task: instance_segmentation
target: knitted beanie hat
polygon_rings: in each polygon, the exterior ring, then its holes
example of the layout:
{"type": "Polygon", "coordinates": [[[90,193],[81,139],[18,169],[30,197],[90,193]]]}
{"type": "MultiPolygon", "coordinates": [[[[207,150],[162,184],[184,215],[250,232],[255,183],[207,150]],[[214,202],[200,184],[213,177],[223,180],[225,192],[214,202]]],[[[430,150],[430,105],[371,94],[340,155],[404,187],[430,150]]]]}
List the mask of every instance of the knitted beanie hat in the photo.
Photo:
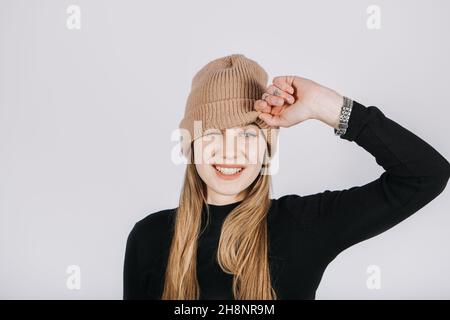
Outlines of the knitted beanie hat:
{"type": "Polygon", "coordinates": [[[208,63],[196,73],[192,81],[191,91],[188,97],[184,117],[179,124],[180,129],[186,129],[191,135],[183,134],[181,142],[182,152],[189,160],[192,141],[202,136],[205,130],[213,128],[218,129],[223,129],[246,125],[252,123],[265,130],[262,130],[267,142],[269,156],[273,156],[276,139],[276,132],[279,127],[270,126],[257,116],[262,112],[254,110],[254,102],[261,98],[267,87],[268,76],[265,70],[256,62],[246,57],[242,54],[232,54],[214,60],[208,63]],[[195,124],[194,121],[201,121],[201,126],[199,123],[195,124]]]}

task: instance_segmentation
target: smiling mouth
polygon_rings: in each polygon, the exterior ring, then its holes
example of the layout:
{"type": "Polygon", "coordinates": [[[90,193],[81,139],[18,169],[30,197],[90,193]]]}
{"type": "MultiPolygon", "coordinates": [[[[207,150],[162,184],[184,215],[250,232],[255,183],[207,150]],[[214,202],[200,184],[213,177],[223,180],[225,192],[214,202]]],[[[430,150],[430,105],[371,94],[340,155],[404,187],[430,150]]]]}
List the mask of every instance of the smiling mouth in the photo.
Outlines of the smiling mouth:
{"type": "Polygon", "coordinates": [[[217,174],[221,177],[228,177],[230,178],[239,176],[245,168],[244,166],[234,165],[218,165],[214,164],[211,166],[213,166],[217,174]]]}

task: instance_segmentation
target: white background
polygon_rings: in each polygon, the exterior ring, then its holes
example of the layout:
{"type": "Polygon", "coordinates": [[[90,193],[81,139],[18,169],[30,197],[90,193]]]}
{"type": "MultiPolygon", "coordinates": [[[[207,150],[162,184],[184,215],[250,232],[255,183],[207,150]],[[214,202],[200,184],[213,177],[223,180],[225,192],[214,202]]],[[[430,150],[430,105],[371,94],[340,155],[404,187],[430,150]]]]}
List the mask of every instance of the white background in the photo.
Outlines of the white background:
{"type": "MultiPolygon", "coordinates": [[[[33,1],[1,0],[0,5],[0,299],[122,299],[122,275],[126,238],[134,223],[153,212],[177,206],[185,165],[174,165],[170,154],[177,144],[170,138],[182,117],[193,74],[210,60],[233,53],[242,53],[261,64],[272,78],[279,75],[294,74],[312,79],[368,106],[377,106],[389,117],[427,141],[445,157],[450,159],[449,137],[450,1],[240,1],[235,0],[219,1],[33,1]],[[73,3],[81,8],[81,30],[68,30],[66,8],[73,3]],[[66,285],[68,265],[78,265],[81,269],[81,290],[69,290],[66,285]],[[371,30],[365,24],[370,15],[365,11],[373,3],[381,8],[381,30],[371,30]]],[[[446,191],[414,215],[381,235],[353,246],[337,257],[327,269],[317,292],[317,299],[415,299],[450,299],[450,232],[450,199],[446,191]],[[378,265],[381,269],[381,290],[369,290],[366,285],[368,265],[378,265]]],[[[355,144],[335,137],[332,128],[318,121],[312,120],[280,132],[280,172],[273,177],[274,198],[290,193],[307,194],[364,184],[378,177],[383,171],[370,154],[355,144]]]]}

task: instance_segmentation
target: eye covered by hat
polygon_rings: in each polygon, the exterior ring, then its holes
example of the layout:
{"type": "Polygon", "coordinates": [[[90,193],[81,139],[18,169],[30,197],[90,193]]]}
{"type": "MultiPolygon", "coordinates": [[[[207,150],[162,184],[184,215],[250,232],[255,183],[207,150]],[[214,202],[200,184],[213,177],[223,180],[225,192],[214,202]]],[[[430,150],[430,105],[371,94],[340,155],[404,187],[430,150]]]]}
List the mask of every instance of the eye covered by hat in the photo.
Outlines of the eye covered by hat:
{"type": "Polygon", "coordinates": [[[256,62],[246,57],[242,54],[233,54],[213,60],[208,63],[196,73],[192,81],[190,94],[189,94],[183,119],[179,122],[179,128],[187,130],[182,135],[182,153],[189,159],[192,141],[202,136],[205,131],[212,128],[221,130],[234,127],[245,126],[253,122],[263,130],[268,145],[269,155],[273,155],[277,132],[280,127],[271,127],[257,116],[262,112],[254,110],[254,102],[261,98],[267,87],[268,76],[266,71],[256,62]]]}

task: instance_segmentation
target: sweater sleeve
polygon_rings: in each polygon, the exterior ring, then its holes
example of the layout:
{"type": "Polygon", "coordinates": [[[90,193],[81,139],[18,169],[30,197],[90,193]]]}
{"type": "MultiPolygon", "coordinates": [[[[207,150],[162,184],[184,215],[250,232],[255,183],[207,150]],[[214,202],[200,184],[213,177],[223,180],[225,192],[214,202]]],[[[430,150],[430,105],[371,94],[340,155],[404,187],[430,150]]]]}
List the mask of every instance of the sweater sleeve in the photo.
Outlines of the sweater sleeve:
{"type": "Polygon", "coordinates": [[[353,100],[353,107],[346,132],[338,138],[354,142],[374,156],[377,163],[385,169],[380,177],[364,185],[341,190],[328,190],[315,194],[302,197],[296,196],[290,197],[291,205],[298,210],[302,201],[302,208],[309,207],[314,213],[316,221],[323,232],[328,247],[336,254],[357,243],[375,236],[391,228],[416,212],[440,194],[447,184],[450,173],[450,163],[432,147],[420,138],[394,121],[385,116],[381,110],[374,106],[367,107],[353,100]]]}
{"type": "Polygon", "coordinates": [[[130,300],[145,299],[145,292],[142,286],[142,281],[140,281],[140,276],[138,256],[137,228],[136,224],[135,225],[129,234],[127,239],[125,255],[123,273],[123,300],[130,300]]]}

